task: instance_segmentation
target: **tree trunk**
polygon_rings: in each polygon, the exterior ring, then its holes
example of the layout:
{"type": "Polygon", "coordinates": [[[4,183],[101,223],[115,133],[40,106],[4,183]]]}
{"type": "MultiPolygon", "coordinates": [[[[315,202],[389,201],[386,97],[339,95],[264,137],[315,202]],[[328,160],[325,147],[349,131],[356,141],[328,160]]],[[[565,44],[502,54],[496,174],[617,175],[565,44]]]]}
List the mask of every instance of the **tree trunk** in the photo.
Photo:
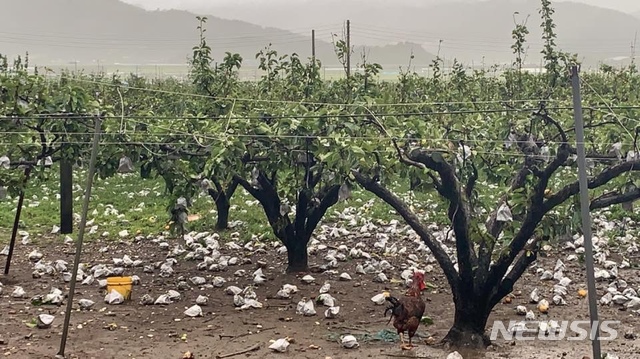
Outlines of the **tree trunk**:
{"type": "Polygon", "coordinates": [[[73,162],[65,159],[60,161],[60,234],[69,234],[73,232],[73,162]]]}
{"type": "Polygon", "coordinates": [[[175,186],[175,185],[172,180],[170,180],[167,176],[163,176],[163,178],[165,182],[165,194],[173,194],[175,186]]]}
{"type": "Polygon", "coordinates": [[[288,245],[285,245],[287,249],[288,263],[286,273],[299,273],[308,271],[308,259],[307,242],[304,238],[300,238],[297,235],[294,239],[290,240],[288,245]]]}
{"type": "Polygon", "coordinates": [[[488,337],[485,333],[485,328],[492,308],[488,308],[482,305],[483,300],[479,300],[470,295],[459,296],[456,304],[454,324],[442,341],[450,344],[454,347],[460,348],[479,349],[483,349],[490,345],[491,343],[488,337]]]}
{"type": "Polygon", "coordinates": [[[227,229],[229,220],[230,205],[230,201],[224,193],[220,193],[220,194],[215,200],[216,207],[217,211],[217,216],[216,229],[221,230],[227,229]]]}
{"type": "Polygon", "coordinates": [[[142,179],[147,179],[151,178],[151,172],[153,167],[152,164],[148,163],[144,163],[146,164],[142,164],[140,168],[140,174],[142,179]]]}
{"type": "Polygon", "coordinates": [[[264,173],[260,171],[258,179],[261,188],[255,188],[247,180],[235,175],[234,180],[260,202],[276,237],[281,240],[287,249],[288,257],[287,273],[298,273],[308,271],[308,257],[307,246],[314,231],[328,209],[338,202],[340,185],[329,186],[320,196],[320,203],[316,205],[311,205],[311,197],[312,191],[308,188],[303,189],[299,192],[296,207],[295,220],[291,220],[288,214],[281,214],[281,201],[275,187],[276,179],[275,172],[270,180],[264,173]]]}
{"type": "Polygon", "coordinates": [[[221,230],[229,229],[228,228],[230,206],[230,201],[236,190],[239,183],[236,179],[232,179],[225,190],[217,178],[211,175],[210,177],[216,188],[209,188],[207,192],[214,202],[217,210],[217,218],[216,229],[221,230]]]}

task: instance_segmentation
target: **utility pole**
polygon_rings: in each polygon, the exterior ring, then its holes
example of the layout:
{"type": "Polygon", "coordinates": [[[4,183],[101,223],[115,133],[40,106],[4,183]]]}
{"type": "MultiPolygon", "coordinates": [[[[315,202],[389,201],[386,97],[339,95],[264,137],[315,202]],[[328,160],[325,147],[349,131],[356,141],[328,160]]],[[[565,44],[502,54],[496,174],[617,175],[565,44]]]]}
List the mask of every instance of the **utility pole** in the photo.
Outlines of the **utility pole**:
{"type": "Polygon", "coordinates": [[[347,51],[346,68],[347,78],[350,78],[351,74],[351,46],[350,25],[350,20],[346,20],[346,43],[347,51]]]}
{"type": "Polygon", "coordinates": [[[316,51],[315,34],[315,30],[313,30],[311,31],[312,49],[312,60],[313,64],[315,64],[316,58],[316,51]]]}
{"type": "Polygon", "coordinates": [[[600,323],[598,317],[595,279],[594,276],[594,266],[592,236],[590,209],[590,201],[588,191],[588,183],[586,165],[586,155],[584,143],[584,127],[581,100],[579,72],[578,66],[573,66],[571,72],[571,78],[573,97],[573,104],[577,147],[579,184],[580,194],[580,204],[582,220],[582,230],[584,238],[585,258],[587,277],[588,299],[590,314],[591,329],[590,332],[592,344],[593,358],[601,358],[601,352],[599,332],[600,323]]]}

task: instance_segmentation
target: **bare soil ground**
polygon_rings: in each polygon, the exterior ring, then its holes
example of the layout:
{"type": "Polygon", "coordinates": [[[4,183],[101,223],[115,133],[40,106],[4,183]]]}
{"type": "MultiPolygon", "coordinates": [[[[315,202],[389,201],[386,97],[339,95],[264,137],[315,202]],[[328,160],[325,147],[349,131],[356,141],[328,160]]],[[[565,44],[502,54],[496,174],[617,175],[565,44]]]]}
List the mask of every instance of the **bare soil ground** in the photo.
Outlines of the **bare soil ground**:
{"type": "MultiPolygon", "coordinates": [[[[398,343],[370,340],[380,330],[391,327],[383,316],[384,306],[377,306],[369,299],[387,288],[397,293],[403,290],[400,284],[373,283],[371,275],[355,275],[356,259],[341,263],[338,271],[352,274],[353,281],[339,281],[337,274],[313,273],[317,284],[303,284],[298,277],[283,274],[286,258],[275,253],[251,254],[243,250],[227,251],[241,257],[249,255],[253,263],[231,267],[223,274],[197,270],[195,261],[179,260],[172,277],[166,278],[143,272],[142,267],[127,269],[126,275],[140,275],[141,285],[134,286],[132,300],[120,305],[104,304],[105,292],[95,284],[88,286],[78,284],[66,353],[68,358],[182,358],[184,352],[191,351],[195,358],[211,358],[240,351],[259,344],[259,349],[234,358],[378,358],[401,357],[445,358],[450,351],[440,347],[426,345],[424,339],[430,336],[439,340],[446,334],[453,317],[453,304],[446,282],[438,269],[427,274],[426,280],[437,287],[428,293],[427,313],[434,321],[433,326],[422,325],[417,347],[411,351],[400,351],[398,343]],[[215,274],[227,278],[227,284],[242,287],[251,283],[251,276],[236,278],[233,273],[239,268],[253,273],[259,260],[270,263],[264,271],[269,281],[256,287],[258,298],[265,306],[261,309],[239,311],[234,308],[232,297],[224,293],[223,288],[202,289],[195,286],[181,291],[182,299],[177,304],[144,306],[138,303],[141,295],[148,294],[155,298],[171,289],[177,289],[178,277],[202,276],[210,280],[215,274]],[[296,316],[295,307],[302,296],[315,297],[325,280],[331,281],[331,293],[342,307],[338,319],[324,319],[322,305],[316,305],[317,316],[311,317],[296,316]],[[203,307],[205,317],[189,318],[182,313],[202,294],[209,297],[209,304],[203,307]],[[275,353],[268,349],[269,340],[290,337],[295,340],[286,353],[275,353]],[[269,299],[286,283],[297,285],[300,290],[289,300],[269,299]],[[356,349],[344,349],[336,339],[342,334],[356,335],[361,345],[356,349]],[[91,311],[79,311],[77,301],[82,298],[94,300],[96,304],[91,311]]],[[[48,293],[53,286],[68,292],[68,286],[60,275],[32,279],[33,264],[28,259],[28,253],[37,248],[45,254],[44,261],[65,260],[72,266],[74,247],[56,242],[41,243],[17,246],[10,275],[0,278],[5,287],[0,297],[0,352],[7,358],[53,358],[58,351],[62,330],[64,306],[31,306],[30,297],[48,293]],[[57,317],[50,329],[29,328],[26,324],[41,313],[49,313],[57,317]],[[27,294],[23,300],[10,297],[14,285],[22,286],[27,294]]],[[[465,358],[591,358],[590,341],[544,341],[510,342],[499,340],[486,352],[461,353],[465,358]]],[[[108,251],[100,251],[104,243],[87,243],[83,251],[83,262],[92,265],[100,263],[109,264],[126,254],[147,264],[164,261],[168,253],[149,241],[106,244],[108,251]]],[[[640,358],[640,340],[625,339],[622,334],[640,325],[639,315],[615,307],[600,307],[600,318],[620,320],[619,337],[613,341],[603,342],[603,352],[615,352],[619,358],[640,358]]],[[[573,279],[566,306],[551,306],[549,320],[588,319],[587,300],[577,297],[577,289],[584,285],[583,265],[577,262],[566,263],[566,272],[573,279]]],[[[519,281],[514,292],[519,295],[509,304],[501,304],[496,307],[490,320],[522,320],[515,314],[514,307],[521,304],[535,310],[535,306],[529,304],[529,294],[535,285],[544,294],[551,292],[553,282],[541,282],[533,270],[519,281]]],[[[634,269],[620,270],[620,277],[625,278],[631,287],[638,289],[638,271],[634,269]]],[[[552,270],[557,258],[564,258],[567,254],[559,253],[551,257],[539,258],[538,265],[552,270]]],[[[398,269],[405,258],[386,258],[398,269]]],[[[322,255],[310,257],[311,264],[322,263],[322,255]]],[[[599,297],[603,294],[608,283],[599,283],[599,297]]],[[[389,277],[399,278],[400,270],[396,269],[389,277]]]]}

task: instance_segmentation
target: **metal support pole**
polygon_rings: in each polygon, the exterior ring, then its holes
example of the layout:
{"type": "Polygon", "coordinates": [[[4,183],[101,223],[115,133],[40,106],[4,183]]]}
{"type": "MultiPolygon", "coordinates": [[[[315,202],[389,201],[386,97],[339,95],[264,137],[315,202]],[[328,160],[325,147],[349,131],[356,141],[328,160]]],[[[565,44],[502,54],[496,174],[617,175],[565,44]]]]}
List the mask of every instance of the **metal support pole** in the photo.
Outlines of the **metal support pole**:
{"type": "Polygon", "coordinates": [[[601,352],[599,330],[600,323],[598,317],[595,279],[594,274],[594,266],[590,206],[586,165],[586,156],[584,142],[584,127],[581,100],[579,72],[578,66],[573,66],[571,72],[572,89],[576,139],[577,143],[577,151],[579,174],[580,203],[582,222],[582,227],[584,238],[585,258],[587,273],[588,298],[590,314],[591,329],[590,333],[592,342],[593,356],[594,359],[601,359],[601,352]]]}
{"type": "Polygon", "coordinates": [[[93,142],[85,193],[82,215],[76,245],[76,249],[74,263],[65,313],[65,317],[63,327],[63,331],[59,351],[56,358],[64,358],[66,343],[68,335],[71,314],[73,307],[73,301],[81,257],[83,241],[87,220],[88,210],[95,171],[101,127],[101,120],[98,115],[95,119],[95,125],[93,142]]]}

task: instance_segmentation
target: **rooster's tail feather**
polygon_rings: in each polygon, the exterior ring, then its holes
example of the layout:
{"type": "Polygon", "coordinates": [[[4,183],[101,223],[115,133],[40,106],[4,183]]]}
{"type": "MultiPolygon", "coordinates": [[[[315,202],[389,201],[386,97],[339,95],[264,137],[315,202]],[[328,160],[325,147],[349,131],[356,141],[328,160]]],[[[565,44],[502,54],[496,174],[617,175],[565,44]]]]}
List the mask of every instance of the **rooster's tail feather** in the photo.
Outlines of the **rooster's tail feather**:
{"type": "Polygon", "coordinates": [[[398,306],[400,304],[398,299],[392,296],[388,296],[388,297],[384,298],[391,303],[393,307],[391,308],[394,308],[398,306]]]}
{"type": "Polygon", "coordinates": [[[391,306],[390,306],[385,309],[384,315],[386,318],[387,312],[391,311],[391,314],[388,322],[387,325],[390,323],[394,316],[395,309],[401,305],[401,304],[397,298],[390,296],[384,298],[391,303],[391,306]]]}

